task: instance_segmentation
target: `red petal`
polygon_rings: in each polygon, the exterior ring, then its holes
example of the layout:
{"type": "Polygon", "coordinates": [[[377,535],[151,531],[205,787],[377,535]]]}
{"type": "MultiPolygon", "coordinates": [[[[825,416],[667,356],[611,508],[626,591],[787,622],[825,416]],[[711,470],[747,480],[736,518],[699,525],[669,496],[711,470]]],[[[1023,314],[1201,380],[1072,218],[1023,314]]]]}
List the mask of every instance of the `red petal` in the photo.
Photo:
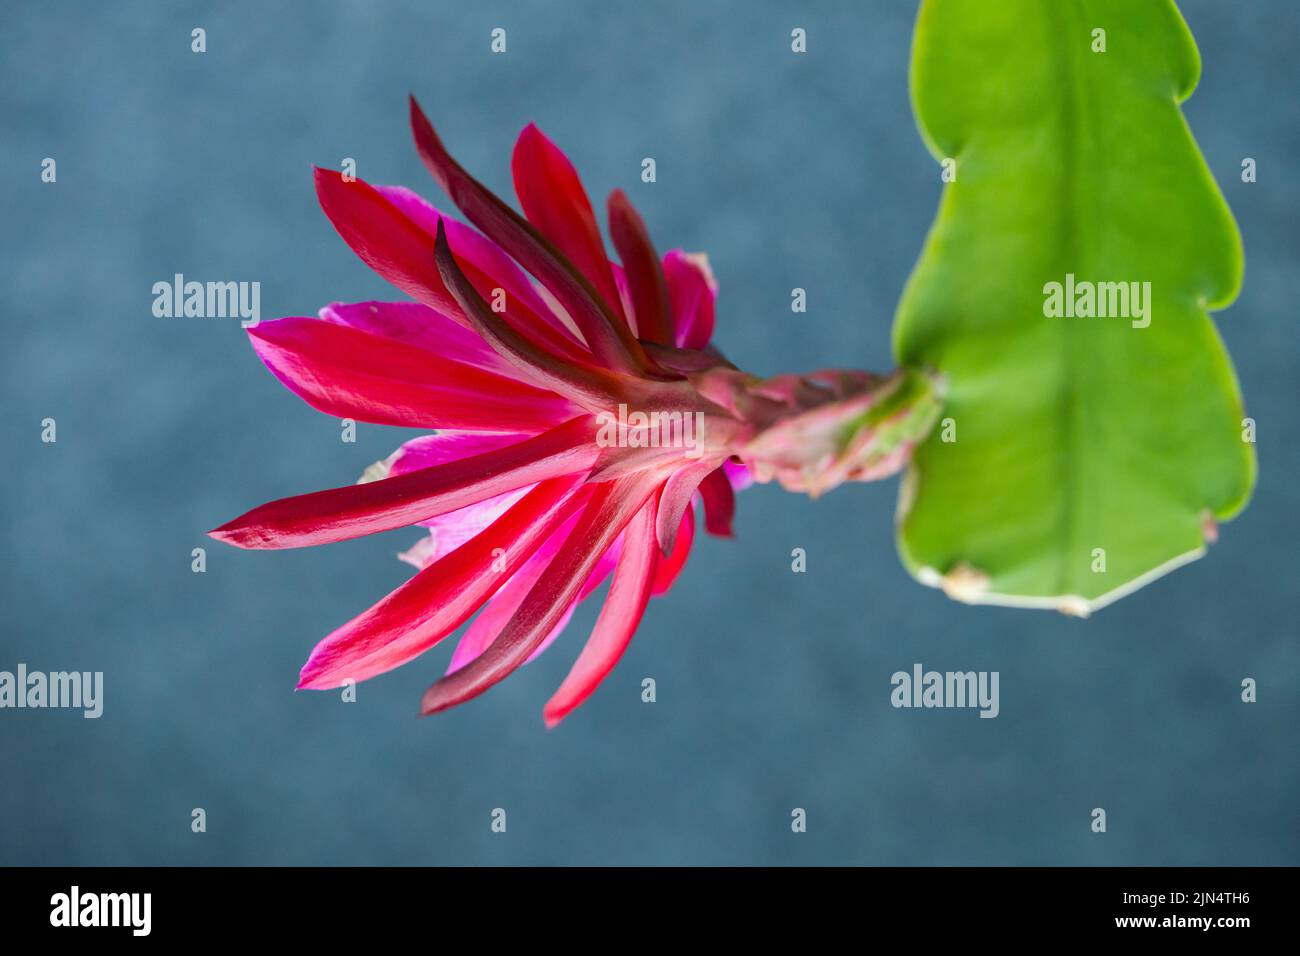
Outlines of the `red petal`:
{"type": "Polygon", "coordinates": [[[440,222],[435,249],[435,260],[442,279],[455,296],[463,314],[467,317],[485,341],[495,349],[501,357],[529,377],[594,410],[608,408],[620,392],[620,383],[605,370],[569,364],[546,353],[510,328],[484,303],[455,260],[440,222]]]}
{"type": "Polygon", "coordinates": [[[621,190],[613,190],[608,201],[608,214],[611,237],[621,259],[634,307],[637,333],[640,338],[662,345],[672,345],[668,292],[658,256],[643,220],[621,190]]]}
{"type": "Polygon", "coordinates": [[[663,553],[667,555],[673,552],[675,537],[680,527],[682,517],[701,482],[717,465],[716,459],[705,459],[679,468],[670,475],[665,483],[659,500],[657,522],[657,536],[663,553]]]}
{"type": "Polygon", "coordinates": [[[565,680],[544,708],[544,718],[548,727],[553,727],[584,702],[614,667],[628,645],[642,617],[650,595],[658,558],[655,528],[656,508],[652,497],[627,526],[622,550],[608,596],[589,639],[565,680]]]}
{"type": "Polygon", "coordinates": [[[319,319],[439,354],[446,359],[517,377],[517,370],[503,361],[458,314],[453,318],[420,302],[406,301],[392,302],[364,301],[356,303],[332,303],[319,311],[319,319]]]}
{"type": "Polygon", "coordinates": [[[666,557],[662,557],[657,563],[655,577],[652,587],[652,596],[657,596],[667,592],[671,588],[680,572],[687,562],[694,538],[695,527],[694,508],[689,504],[682,518],[681,524],[671,553],[666,557]]]}
{"type": "Polygon", "coordinates": [[[711,534],[722,537],[733,537],[732,525],[735,511],[735,493],[724,466],[712,471],[700,484],[699,489],[704,505],[706,530],[711,534]]]}
{"type": "Polygon", "coordinates": [[[594,360],[585,346],[551,308],[533,282],[503,250],[476,230],[442,213],[418,193],[401,186],[376,186],[376,190],[431,237],[436,237],[439,220],[444,221],[450,245],[482,296],[490,300],[498,287],[505,293],[505,315],[520,318],[512,323],[526,334],[540,325],[549,327],[536,337],[559,355],[591,364],[594,360]]]}
{"type": "Polygon", "coordinates": [[[418,151],[427,168],[467,218],[545,285],[551,291],[577,324],[593,354],[607,368],[629,374],[644,374],[649,367],[647,358],[625,324],[616,318],[587,279],[581,275],[563,255],[522,218],[474,179],[448,154],[428,120],[412,96],[410,101],[411,123],[418,151]]]}
{"type": "Polygon", "coordinates": [[[555,560],[548,566],[509,623],[486,650],[465,667],[442,678],[425,692],[420,711],[426,715],[449,708],[479,695],[518,668],[544,640],[575,599],[598,560],[653,491],[655,485],[644,476],[594,485],[591,499],[555,560]]]}
{"type": "Polygon", "coordinates": [[[298,688],[321,689],[338,686],[346,679],[361,681],[398,667],[424,652],[465,622],[529,557],[545,538],[581,505],[582,497],[571,494],[581,481],[571,477],[544,481],[484,531],[420,572],[378,604],[319,642],[301,671],[298,688]]]}
{"type": "Polygon", "coordinates": [[[444,430],[436,433],[417,437],[402,444],[387,461],[389,476],[396,476],[443,464],[507,447],[526,439],[528,435],[473,433],[444,430]]]}
{"type": "Polygon", "coordinates": [[[524,565],[493,595],[461,637],[449,663],[446,673],[451,673],[462,668],[480,655],[493,641],[512,618],[527,595],[568,538],[576,519],[576,515],[553,532],[536,550],[524,565]]]}
{"type": "Polygon", "coordinates": [[[716,283],[704,254],[687,254],[680,250],[671,250],[664,255],[663,266],[671,306],[676,346],[701,351],[708,345],[714,330],[715,318],[716,283]]]}
{"type": "MultiPolygon", "coordinates": [[[[362,180],[345,181],[340,172],[317,168],[315,172],[316,191],[322,208],[340,235],[359,257],[390,283],[424,304],[463,322],[454,297],[445,287],[434,264],[435,237],[406,215],[375,188],[362,180]]],[[[558,354],[577,354],[579,350],[552,325],[518,307],[519,301],[509,302],[504,318],[530,338],[558,354]]],[[[471,280],[490,297],[494,288],[503,287],[502,281],[485,271],[471,258],[476,250],[473,243],[467,243],[462,260],[471,280]]]]}
{"type": "Polygon", "coordinates": [[[591,418],[582,417],[512,446],[399,476],[282,499],[262,505],[208,533],[214,538],[245,548],[289,548],[327,543],[406,526],[535,482],[560,476],[586,474],[594,463],[598,449],[592,439],[594,426],[591,418]]]}
{"type": "Polygon", "coordinates": [[[550,240],[589,281],[617,315],[622,316],[622,306],[591,203],[575,169],[564,153],[533,124],[528,124],[521,133],[515,145],[511,163],[515,189],[526,217],[544,237],[550,240]]]}
{"type": "Polygon", "coordinates": [[[449,360],[441,355],[336,323],[310,318],[286,318],[247,329],[256,353],[281,382],[315,408],[333,416],[386,425],[535,433],[575,417],[582,410],[554,393],[479,368],[449,360]]]}

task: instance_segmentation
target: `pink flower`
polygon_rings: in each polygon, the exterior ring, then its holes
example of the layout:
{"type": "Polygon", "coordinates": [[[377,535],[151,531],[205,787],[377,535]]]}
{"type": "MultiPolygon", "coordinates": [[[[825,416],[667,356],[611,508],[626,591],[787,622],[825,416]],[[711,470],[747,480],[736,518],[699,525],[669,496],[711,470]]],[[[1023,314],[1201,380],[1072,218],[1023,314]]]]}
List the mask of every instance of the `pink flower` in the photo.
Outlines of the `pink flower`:
{"type": "Polygon", "coordinates": [[[639,215],[620,190],[607,200],[608,227],[622,266],[609,261],[590,202],[572,164],[534,125],[523,129],[511,167],[524,219],[473,179],[453,160],[412,98],[411,117],[417,148],[430,173],[475,228],[450,219],[406,188],[373,186],[318,168],[315,175],[320,204],[341,236],[369,266],[416,301],[330,305],[316,318],[287,318],[248,329],[256,353],[281,382],[321,412],[371,423],[436,428],[438,432],[408,442],[354,485],[269,502],[211,532],[213,537],[244,548],[286,548],[326,543],[418,524],[429,533],[401,557],[419,569],[407,583],[317,644],[302,670],[299,688],[324,689],[372,677],[411,661],[471,620],[446,672],[422,697],[423,715],[446,709],[480,694],[550,645],[578,605],[609,577],[610,587],[592,635],[543,714],[552,727],[590,695],[626,649],[651,597],[666,593],[689,557],[699,503],[710,534],[731,536],[736,490],[753,478],[816,494],[846,479],[869,479],[896,471],[934,416],[927,379],[834,371],[761,380],[737,371],[711,345],[716,287],[705,258],[673,250],[660,258],[639,215]]]}

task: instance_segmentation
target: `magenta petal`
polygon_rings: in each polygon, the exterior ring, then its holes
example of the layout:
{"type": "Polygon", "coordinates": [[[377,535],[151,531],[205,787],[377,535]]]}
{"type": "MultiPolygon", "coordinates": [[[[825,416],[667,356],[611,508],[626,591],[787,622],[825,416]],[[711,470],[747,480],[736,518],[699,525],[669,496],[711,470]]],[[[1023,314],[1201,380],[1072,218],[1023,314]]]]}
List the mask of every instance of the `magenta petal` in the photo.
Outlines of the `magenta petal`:
{"type": "Polygon", "coordinates": [[[713,535],[723,537],[733,537],[733,520],[736,506],[734,490],[724,469],[721,466],[706,476],[700,484],[699,489],[704,505],[706,530],[713,535]]]}
{"type": "Polygon", "coordinates": [[[528,664],[541,656],[562,633],[579,605],[604,582],[616,566],[623,536],[623,534],[605,551],[588,577],[576,600],[572,603],[566,613],[541,643],[523,663],[528,664]]]}
{"type": "MultiPolygon", "coordinates": [[[[465,323],[455,299],[443,283],[434,262],[434,237],[390,201],[388,197],[363,180],[346,180],[335,170],[315,169],[316,191],[322,208],[342,238],[364,262],[393,285],[432,309],[465,323]]],[[[569,335],[557,330],[553,324],[521,308],[516,308],[509,302],[502,320],[535,345],[572,358],[584,354],[569,335]]],[[[482,269],[472,256],[480,248],[471,242],[462,266],[471,283],[489,297],[503,283],[482,269]]]]}
{"type": "Polygon", "coordinates": [[[629,291],[633,302],[638,337],[662,345],[672,344],[668,293],[659,258],[644,222],[622,190],[613,190],[608,201],[608,218],[611,237],[621,259],[629,291]]]}
{"type": "Polygon", "coordinates": [[[492,642],[513,616],[528,593],[563,545],[576,522],[576,515],[556,529],[531,557],[496,593],[472,622],[458,643],[448,667],[447,674],[459,670],[481,654],[492,642]]]}
{"type": "Polygon", "coordinates": [[[520,133],[514,149],[511,164],[516,193],[527,219],[566,256],[579,272],[589,280],[606,303],[621,317],[623,312],[599,228],[588,196],[574,167],[562,151],[532,123],[520,133]]]}
{"type": "Polygon", "coordinates": [[[685,512],[702,480],[718,466],[715,459],[703,459],[677,469],[664,484],[658,505],[656,534],[663,553],[668,556],[673,550],[675,539],[685,512]]]}
{"type": "Polygon", "coordinates": [[[561,686],[545,706],[544,718],[548,727],[553,727],[584,702],[614,667],[628,645],[644,613],[650,595],[658,558],[655,503],[652,498],[632,520],[626,530],[624,544],[608,596],[590,638],[561,686]]]}
{"type": "MultiPolygon", "coordinates": [[[[474,620],[458,644],[448,668],[448,674],[460,669],[481,654],[496,637],[516,611],[528,591],[521,581],[521,587],[506,594],[504,589],[495,596],[474,620]]],[[[567,627],[579,602],[574,601],[536,650],[526,659],[525,664],[530,663],[543,653],[567,627]]],[[[535,581],[535,577],[527,582],[528,588],[535,581]]],[[[512,583],[519,578],[517,574],[512,583]]]]}
{"type": "Polygon", "coordinates": [[[679,347],[702,351],[708,344],[713,334],[715,321],[715,305],[717,286],[705,256],[688,254],[680,250],[670,250],[663,258],[663,268],[668,290],[676,343],[679,347]]]}
{"type": "Polygon", "coordinates": [[[413,97],[410,101],[411,124],[418,151],[427,168],[466,217],[549,289],[577,324],[589,348],[603,366],[617,372],[634,375],[645,373],[649,367],[647,358],[625,323],[615,316],[586,278],[548,241],[527,222],[466,172],[449,154],[413,97]]]}
{"type": "Polygon", "coordinates": [[[518,334],[498,318],[480,297],[456,261],[440,222],[435,248],[435,260],[442,279],[453,293],[463,313],[486,342],[526,376],[593,410],[608,408],[613,398],[620,394],[620,383],[605,370],[572,364],[548,354],[518,334]]]}
{"type": "MultiPolygon", "coordinates": [[[[534,486],[528,485],[420,522],[429,532],[408,550],[398,555],[400,559],[421,569],[467,541],[498,518],[534,486]]],[[[388,476],[395,476],[485,453],[517,443],[527,437],[519,435],[463,433],[446,431],[417,438],[405,443],[387,460],[388,476]]]]}
{"type": "Polygon", "coordinates": [[[533,652],[525,659],[524,664],[528,664],[535,660],[545,652],[565,630],[570,622],[580,602],[575,600],[568,607],[555,625],[533,652]]]}
{"type": "MultiPolygon", "coordinates": [[[[422,567],[448,553],[471,539],[498,518],[536,486],[530,485],[421,522],[420,525],[428,530],[427,540],[430,544],[422,545],[413,556],[423,559],[422,567]]],[[[398,556],[412,564],[405,555],[398,556]]]]}
{"type": "Polygon", "coordinates": [[[470,542],[426,568],[373,607],[319,642],[300,673],[299,688],[321,689],[338,686],[345,680],[360,681],[400,666],[431,647],[462,624],[480,606],[585,499],[572,493],[580,485],[576,478],[543,481],[527,497],[470,542]]]}
{"type": "Polygon", "coordinates": [[[658,596],[667,592],[672,586],[687,562],[693,543],[695,531],[694,506],[689,505],[682,517],[681,525],[672,550],[669,555],[658,560],[651,592],[652,596],[658,596]]]}
{"type": "Polygon", "coordinates": [[[579,418],[532,438],[497,450],[399,476],[282,499],[262,505],[209,533],[213,537],[244,548],[289,548],[334,542],[409,525],[548,478],[570,475],[585,476],[595,462],[598,450],[592,440],[592,418],[579,418]]]}
{"type": "Polygon", "coordinates": [[[735,491],[742,491],[750,487],[753,483],[753,475],[749,468],[739,461],[728,459],[722,466],[729,481],[735,491]]]}
{"type": "Polygon", "coordinates": [[[461,432],[446,430],[433,434],[420,436],[404,443],[388,460],[388,475],[395,476],[479,455],[515,444],[529,437],[525,434],[461,432]]]}
{"type": "Polygon", "coordinates": [[[445,359],[516,377],[518,372],[507,363],[470,328],[466,327],[462,318],[454,318],[418,302],[391,302],[370,301],[354,303],[332,303],[319,311],[320,320],[354,329],[440,355],[445,359]]]}
{"type": "MultiPolygon", "coordinates": [[[[445,223],[449,242],[458,261],[470,264],[505,292],[505,304],[513,311],[521,312],[528,320],[527,326],[531,329],[541,322],[551,326],[568,345],[563,354],[592,361],[585,347],[557,317],[529,278],[501,248],[476,230],[444,214],[416,192],[401,186],[376,186],[377,191],[387,199],[432,237],[436,237],[439,220],[445,223]]],[[[480,293],[490,295],[491,290],[480,288],[480,293]]],[[[554,339],[548,336],[548,342],[554,345],[554,339]]]]}
{"type": "MultiPolygon", "coordinates": [[[[574,526],[571,519],[554,533],[529,560],[493,597],[475,618],[462,636],[454,652],[446,673],[450,674],[462,668],[479,656],[496,638],[517,612],[519,607],[566,539],[574,526]]],[[[580,599],[574,601],[542,642],[525,663],[532,661],[550,645],[566,627],[580,599]]]]}
{"type": "Polygon", "coordinates": [[[475,697],[505,678],[525,661],[566,614],[598,560],[655,489],[655,483],[641,476],[592,485],[591,499],[559,553],[547,567],[506,627],[482,654],[460,670],[445,676],[427,690],[422,700],[421,713],[426,715],[449,708],[475,697]]]}
{"type": "Polygon", "coordinates": [[[583,601],[601,585],[613,570],[617,563],[621,551],[623,536],[621,533],[601,556],[585,582],[579,594],[579,603],[583,601]]]}
{"type": "Polygon", "coordinates": [[[455,315],[458,310],[453,298],[443,285],[433,262],[434,238],[406,216],[373,187],[361,180],[348,181],[337,171],[317,168],[315,174],[317,193],[322,208],[342,238],[365,263],[402,291],[440,312],[455,315]]]}
{"type": "Polygon", "coordinates": [[[286,318],[247,329],[256,353],[283,384],[313,407],[330,415],[378,424],[417,427],[437,427],[534,433],[574,417],[581,409],[551,392],[482,368],[451,361],[437,353],[348,326],[312,318],[286,318]]]}

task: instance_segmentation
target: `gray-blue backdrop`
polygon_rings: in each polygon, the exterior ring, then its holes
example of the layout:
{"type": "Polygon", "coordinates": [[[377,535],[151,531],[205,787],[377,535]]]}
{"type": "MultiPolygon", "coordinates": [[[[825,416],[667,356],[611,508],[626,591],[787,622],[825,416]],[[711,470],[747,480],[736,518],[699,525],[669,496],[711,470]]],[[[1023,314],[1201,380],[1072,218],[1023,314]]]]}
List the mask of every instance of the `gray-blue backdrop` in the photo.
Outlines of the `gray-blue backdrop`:
{"type": "Polygon", "coordinates": [[[936,206],[941,182],[912,125],[906,90],[913,3],[396,3],[11,3],[0,36],[3,210],[3,479],[0,668],[103,670],[107,687],[101,720],[66,711],[0,711],[0,863],[800,863],[1297,864],[1297,718],[1295,222],[1300,221],[1300,106],[1294,70],[1300,10],[1294,3],[1184,3],[1206,67],[1186,115],[1243,228],[1248,261],[1244,294],[1219,320],[1259,426],[1261,477],[1253,504],[1204,559],[1084,622],[1045,613],[966,608],[912,582],[895,557],[891,531],[895,482],[841,489],[817,503],[767,487],[742,495],[736,542],[703,540],[671,598],[655,602],[628,655],[595,697],[554,733],[539,717],[594,618],[586,608],[552,652],[476,702],[430,721],[414,718],[420,691],[445,668],[449,647],[361,687],[357,703],[291,689],[312,643],[407,578],[395,557],[413,531],[289,553],[245,553],[205,540],[203,531],[269,498],[348,482],[406,434],[362,425],[356,443],[277,384],[254,357],[236,321],[153,318],[151,285],[172,276],[262,282],[262,315],[309,314],[328,301],[394,296],[335,236],[315,204],[309,169],[354,157],[364,179],[412,184],[438,198],[408,143],[404,96],[416,92],[464,164],[505,195],[513,136],[534,119],[574,157],[598,203],[616,185],[631,192],[661,246],[708,250],[721,285],[718,342],[740,366],[764,374],[836,365],[888,368],[890,316],[936,206]],[[1001,715],[891,709],[889,675],[913,665],[1001,672],[1001,715]],[[791,27],[808,29],[809,53],[790,54],[791,27]],[[790,312],[791,287],[808,289],[808,314],[790,312]],[[208,545],[207,573],[191,573],[191,548],[208,545]],[[639,161],[657,157],[658,183],[641,184],[639,161]],[[1089,832],[1092,807],[1108,809],[1107,834],[1089,832]],[[489,31],[507,29],[508,53],[490,54],[489,31]],[[1238,700],[1245,676],[1259,680],[1258,704],[1238,700]],[[807,549],[808,573],[790,573],[791,548],[807,549]],[[1240,182],[1242,157],[1258,160],[1258,183],[1240,182]],[[42,158],[57,158],[57,184],[39,181],[42,158]],[[658,703],[640,702],[642,677],[657,679],[658,703]],[[43,418],[57,419],[58,443],[40,443],[43,418]],[[509,812],[505,836],[488,828],[494,807],[509,812]],[[194,26],[207,29],[207,53],[190,52],[194,26]],[[807,834],[791,832],[793,807],[807,809],[807,834]],[[190,831],[194,807],[206,809],[207,833],[190,831]]]}

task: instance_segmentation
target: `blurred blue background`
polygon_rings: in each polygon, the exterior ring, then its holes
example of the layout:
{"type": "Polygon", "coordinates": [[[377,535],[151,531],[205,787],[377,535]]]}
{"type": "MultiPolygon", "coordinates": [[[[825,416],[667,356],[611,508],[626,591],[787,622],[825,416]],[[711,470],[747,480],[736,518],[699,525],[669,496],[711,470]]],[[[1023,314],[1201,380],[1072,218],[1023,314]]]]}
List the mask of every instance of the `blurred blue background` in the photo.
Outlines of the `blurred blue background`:
{"type": "Polygon", "coordinates": [[[358,689],[357,703],[291,689],[312,644],[408,577],[394,555],[418,537],[413,530],[291,553],[246,553],[206,540],[204,531],[269,498],[347,483],[408,434],[362,424],[356,444],[279,385],[254,357],[236,320],[154,319],[151,286],[180,272],[193,279],[261,281],[263,318],[312,313],[327,301],[396,296],[343,245],[316,207],[309,168],[355,157],[363,179],[412,185],[443,203],[408,142],[404,97],[416,92],[460,161],[505,196],[513,136],[533,119],[573,157],[597,203],[619,186],[641,207],[659,246],[708,251],[721,286],[717,342],[739,366],[762,374],[838,365],[889,368],[889,319],[939,199],[940,177],[911,124],[906,76],[914,3],[801,4],[732,2],[652,4],[564,3],[9,3],[0,42],[4,232],[0,250],[5,306],[0,669],[103,670],[107,687],[101,720],[70,711],[0,711],[0,864],[1298,864],[1297,430],[1295,268],[1300,201],[1300,102],[1294,81],[1300,8],[1289,2],[1181,4],[1205,60],[1202,81],[1185,112],[1245,234],[1248,278],[1239,301],[1218,318],[1259,428],[1260,481],[1253,503],[1208,556],[1088,620],[957,605],[906,576],[891,541],[896,482],[844,488],[817,502],[764,487],[742,495],[736,542],[702,539],[672,596],[654,603],[624,661],[587,705],[549,734],[539,718],[595,617],[587,607],[551,652],[475,702],[432,720],[414,718],[420,692],[444,670],[452,644],[358,689]],[[912,665],[1001,672],[1001,715],[891,709],[889,675],[912,665]],[[809,53],[790,54],[793,26],[808,29],[809,53]],[[657,158],[658,183],[639,182],[641,157],[657,158]],[[508,54],[489,53],[489,31],[507,29],[508,54]],[[1240,703],[1240,680],[1258,679],[1259,703],[1240,703]],[[793,286],[808,289],[808,314],[789,311],[793,286]],[[58,420],[58,444],[40,443],[42,418],[58,420]],[[1240,183],[1242,157],[1257,159],[1259,182],[1240,183]],[[1091,834],[1089,812],[1107,808],[1108,833],[1091,834]],[[208,547],[207,573],[190,572],[193,547],[208,547]],[[808,573],[790,573],[793,547],[807,549],[808,573]],[[507,834],[489,831],[494,807],[508,810],[507,834]],[[57,184],[38,179],[45,156],[57,158],[57,184]],[[657,679],[658,703],[640,702],[644,676],[657,679]],[[791,833],[793,807],[807,809],[808,833],[791,833]],[[194,26],[207,29],[207,53],[189,51],[194,26]],[[193,807],[207,810],[207,833],[190,832],[193,807]]]}

